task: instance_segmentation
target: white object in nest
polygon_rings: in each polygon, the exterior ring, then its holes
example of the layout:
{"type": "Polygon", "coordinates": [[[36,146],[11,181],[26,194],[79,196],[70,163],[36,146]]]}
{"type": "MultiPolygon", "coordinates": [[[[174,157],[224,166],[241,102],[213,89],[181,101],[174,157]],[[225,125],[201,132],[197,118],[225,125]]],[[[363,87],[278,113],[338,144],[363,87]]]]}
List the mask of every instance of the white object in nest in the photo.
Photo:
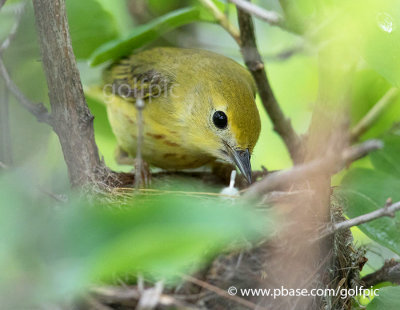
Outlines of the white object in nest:
{"type": "MultiPolygon", "coordinates": [[[[236,175],[236,170],[232,170],[231,175],[229,187],[225,187],[220,193],[223,195],[230,196],[239,196],[239,191],[238,189],[234,187],[235,183],[236,175]]],[[[227,198],[230,199],[230,197],[227,198]]],[[[225,198],[227,197],[222,197],[225,198]]]]}

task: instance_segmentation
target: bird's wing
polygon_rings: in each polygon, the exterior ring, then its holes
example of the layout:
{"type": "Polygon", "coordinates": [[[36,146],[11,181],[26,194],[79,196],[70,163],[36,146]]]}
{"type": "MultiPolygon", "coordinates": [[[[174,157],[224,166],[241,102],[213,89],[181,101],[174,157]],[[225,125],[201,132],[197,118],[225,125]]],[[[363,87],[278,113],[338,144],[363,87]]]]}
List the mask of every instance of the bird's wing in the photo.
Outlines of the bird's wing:
{"type": "Polygon", "coordinates": [[[134,55],[130,57],[120,60],[109,67],[104,71],[103,77],[107,91],[112,91],[114,95],[122,97],[128,101],[134,102],[139,98],[145,100],[151,97],[160,97],[163,92],[167,92],[174,82],[174,77],[165,70],[157,70],[152,62],[146,62],[136,59],[134,55]]]}

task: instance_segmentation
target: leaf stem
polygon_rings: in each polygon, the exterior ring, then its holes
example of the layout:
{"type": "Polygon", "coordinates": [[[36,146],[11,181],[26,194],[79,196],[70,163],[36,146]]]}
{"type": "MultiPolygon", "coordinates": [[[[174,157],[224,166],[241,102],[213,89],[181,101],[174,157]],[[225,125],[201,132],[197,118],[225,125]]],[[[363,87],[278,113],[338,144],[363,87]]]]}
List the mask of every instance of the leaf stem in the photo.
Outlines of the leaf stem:
{"type": "Polygon", "coordinates": [[[358,123],[351,131],[351,135],[350,137],[353,142],[357,141],[360,137],[374,125],[378,119],[382,114],[391,104],[395,102],[395,100],[400,93],[398,88],[390,88],[385,94],[372,108],[358,123]]]}
{"type": "Polygon", "coordinates": [[[210,11],[210,12],[221,26],[226,30],[239,45],[241,45],[240,33],[238,29],[232,24],[224,13],[220,11],[218,7],[216,6],[212,0],[199,0],[199,1],[204,7],[210,11]]]}

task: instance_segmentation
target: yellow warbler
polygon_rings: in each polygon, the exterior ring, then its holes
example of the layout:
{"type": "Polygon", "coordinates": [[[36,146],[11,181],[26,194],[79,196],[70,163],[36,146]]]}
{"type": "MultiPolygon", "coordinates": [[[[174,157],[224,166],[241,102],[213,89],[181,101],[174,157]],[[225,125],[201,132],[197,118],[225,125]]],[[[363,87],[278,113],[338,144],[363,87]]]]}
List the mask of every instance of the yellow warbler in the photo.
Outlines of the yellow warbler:
{"type": "Polygon", "coordinates": [[[205,50],[173,48],[154,48],[117,61],[104,71],[104,93],[107,103],[107,111],[110,123],[121,151],[131,157],[135,157],[137,146],[137,109],[135,104],[139,98],[143,99],[145,106],[143,110],[143,142],[141,149],[143,159],[152,165],[169,170],[175,170],[199,167],[219,159],[236,165],[250,183],[251,181],[250,156],[258,138],[261,126],[259,114],[255,104],[255,85],[250,73],[235,61],[220,55],[205,50]]]}

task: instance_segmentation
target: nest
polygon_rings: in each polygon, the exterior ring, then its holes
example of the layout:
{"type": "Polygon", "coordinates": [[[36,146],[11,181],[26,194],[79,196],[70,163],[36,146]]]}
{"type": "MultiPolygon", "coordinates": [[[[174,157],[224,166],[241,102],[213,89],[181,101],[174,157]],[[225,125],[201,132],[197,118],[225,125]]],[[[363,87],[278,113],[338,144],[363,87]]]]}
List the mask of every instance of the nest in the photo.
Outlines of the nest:
{"type": "MultiPolygon", "coordinates": [[[[231,296],[226,292],[229,287],[234,287],[238,290],[251,288],[274,289],[284,286],[288,288],[295,283],[305,289],[318,288],[347,289],[359,287],[360,283],[359,273],[365,261],[364,250],[355,248],[350,230],[344,230],[327,237],[330,248],[323,256],[317,256],[325,252],[318,248],[306,253],[304,248],[309,241],[305,242],[303,236],[315,236],[313,211],[311,207],[302,216],[301,220],[307,219],[300,228],[301,232],[292,236],[288,234],[295,223],[288,223],[275,232],[273,237],[257,244],[249,244],[246,249],[232,251],[228,250],[214,259],[210,264],[193,276],[185,276],[179,286],[171,288],[159,287],[153,283],[134,280],[124,281],[123,285],[106,286],[95,288],[80,305],[80,309],[117,309],[121,310],[140,309],[286,309],[351,309],[353,302],[352,297],[331,296],[282,298],[231,296]],[[290,266],[299,259],[299,266],[290,266]],[[303,270],[302,262],[308,262],[303,270]],[[293,273],[288,276],[284,273],[293,273]]],[[[299,202],[306,196],[312,196],[312,192],[305,190],[271,193],[258,206],[261,211],[266,208],[283,210],[284,215],[298,212],[299,202]],[[270,207],[272,201],[274,206],[270,207]]],[[[110,203],[120,204],[129,200],[138,192],[128,188],[114,188],[110,190],[113,195],[105,195],[110,203]]],[[[345,220],[343,213],[343,205],[339,197],[331,196],[330,221],[337,222],[345,220]]],[[[179,174],[179,177],[201,179],[212,184],[227,183],[228,177],[216,179],[212,174],[198,172],[189,175],[179,174]]],[[[172,191],[176,195],[182,195],[194,197],[204,196],[213,199],[220,194],[213,193],[181,192],[172,191]]],[[[147,195],[166,195],[171,193],[167,190],[143,189],[139,193],[147,195]]],[[[173,176],[169,173],[161,173],[154,176],[164,182],[173,176]]]]}

